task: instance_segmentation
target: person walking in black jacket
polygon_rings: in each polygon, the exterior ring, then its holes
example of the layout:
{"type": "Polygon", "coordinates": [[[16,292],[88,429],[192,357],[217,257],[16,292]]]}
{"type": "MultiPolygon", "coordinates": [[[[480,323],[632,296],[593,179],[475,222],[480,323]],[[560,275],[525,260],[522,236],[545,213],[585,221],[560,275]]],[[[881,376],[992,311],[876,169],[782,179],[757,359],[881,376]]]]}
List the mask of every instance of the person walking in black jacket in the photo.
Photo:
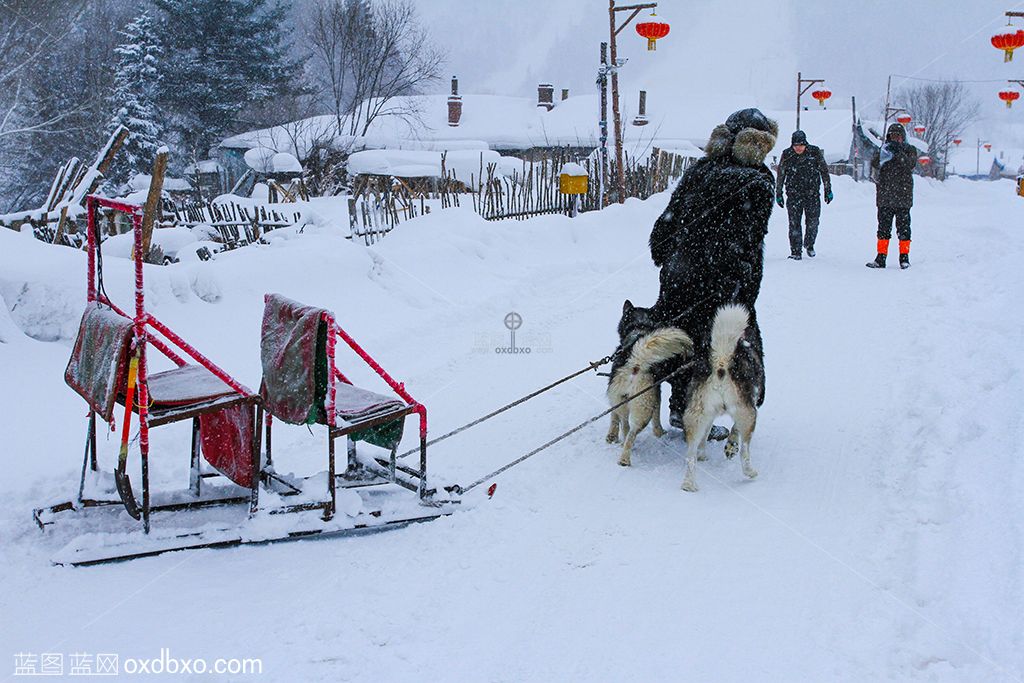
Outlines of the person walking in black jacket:
{"type": "Polygon", "coordinates": [[[800,129],[792,134],[791,146],[783,151],[777,172],[776,201],[781,208],[786,206],[783,200],[783,190],[785,186],[788,207],[791,259],[798,260],[802,259],[802,247],[806,249],[808,257],[815,257],[814,247],[817,235],[821,208],[819,192],[819,185],[823,185],[826,204],[831,203],[833,197],[827,164],[819,147],[808,144],[806,134],[800,129]],[[801,216],[806,214],[806,233],[802,234],[801,216]]]}
{"type": "Polygon", "coordinates": [[[871,166],[877,172],[876,191],[876,201],[878,222],[877,239],[877,257],[866,265],[871,268],[885,268],[888,249],[892,233],[892,224],[895,218],[899,247],[899,260],[901,269],[910,268],[909,255],[911,240],[911,223],[910,210],[913,204],[913,171],[918,161],[918,151],[906,141],[906,131],[900,123],[894,123],[887,128],[886,142],[873,155],[871,166]]]}

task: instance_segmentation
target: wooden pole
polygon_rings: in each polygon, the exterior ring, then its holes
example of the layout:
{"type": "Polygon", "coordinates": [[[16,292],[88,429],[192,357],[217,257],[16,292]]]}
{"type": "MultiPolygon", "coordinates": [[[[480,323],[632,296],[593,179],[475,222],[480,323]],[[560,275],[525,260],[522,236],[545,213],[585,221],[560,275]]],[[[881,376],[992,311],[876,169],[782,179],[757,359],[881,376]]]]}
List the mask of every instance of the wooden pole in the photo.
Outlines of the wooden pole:
{"type": "Polygon", "coordinates": [[[619,88],[617,70],[616,19],[615,10],[615,0],[609,0],[610,48],[610,62],[612,69],[611,81],[613,122],[615,141],[616,165],[616,187],[619,203],[623,203],[625,198],[625,179],[623,163],[623,147],[619,101],[619,88]]]}
{"type": "Polygon", "coordinates": [[[800,102],[801,98],[802,76],[801,72],[798,71],[797,87],[796,92],[796,130],[800,130],[800,102]]]}
{"type": "Polygon", "coordinates": [[[150,249],[154,226],[157,222],[161,208],[161,201],[162,187],[167,164],[168,152],[167,148],[161,148],[157,153],[153,164],[151,182],[145,204],[141,230],[142,230],[142,238],[141,242],[142,254],[136,254],[135,257],[144,260],[150,249]]]}

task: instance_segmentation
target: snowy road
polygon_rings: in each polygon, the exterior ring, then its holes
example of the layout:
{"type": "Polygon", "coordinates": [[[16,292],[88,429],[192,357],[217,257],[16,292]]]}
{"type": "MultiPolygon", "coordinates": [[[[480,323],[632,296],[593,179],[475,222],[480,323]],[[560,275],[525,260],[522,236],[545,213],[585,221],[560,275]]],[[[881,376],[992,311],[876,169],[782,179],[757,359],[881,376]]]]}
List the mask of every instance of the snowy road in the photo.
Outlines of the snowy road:
{"type": "MultiPolygon", "coordinates": [[[[0,510],[0,642],[12,673],[14,653],[114,652],[126,656],[261,657],[265,673],[253,680],[682,681],[1015,681],[1024,678],[1024,466],[1021,462],[1022,327],[1016,315],[1022,290],[1021,201],[1006,183],[918,183],[911,270],[866,270],[874,245],[873,187],[838,178],[833,205],[824,207],[817,259],[790,262],[783,211],[773,215],[759,313],[766,345],[767,394],[751,449],[759,479],[748,482],[716,445],[699,471],[700,493],[681,492],[683,440],[676,429],[659,442],[648,431],[637,440],[631,469],[617,467],[618,448],[604,443],[605,422],[587,429],[500,477],[496,498],[431,524],[364,538],[173,555],[78,571],[48,566],[54,547],[31,526],[30,508],[74,493],[84,430],[83,404],[61,381],[83,296],[82,256],[0,233],[0,290],[12,319],[0,318],[0,361],[5,472],[0,510]],[[18,335],[13,324],[51,335],[65,340],[43,343],[18,335]]],[[[369,251],[322,232],[265,250],[240,250],[214,263],[153,269],[148,292],[159,316],[253,387],[259,380],[258,328],[264,290],[335,309],[341,322],[431,409],[432,433],[440,433],[610,352],[623,298],[648,306],[656,296],[657,275],[646,254],[646,236],[667,195],[580,217],[484,224],[466,212],[441,212],[406,225],[369,251]],[[530,354],[495,354],[509,339],[502,320],[513,310],[525,320],[516,340],[530,354]]],[[[447,480],[467,482],[606,408],[603,377],[586,376],[433,451],[431,467],[447,480]]],[[[322,441],[295,429],[281,437],[298,470],[319,465],[322,441]]],[[[127,300],[127,263],[108,264],[110,294],[127,300]]],[[[154,467],[180,483],[186,463],[178,458],[154,467]]],[[[185,449],[185,433],[169,428],[155,443],[185,449]]],[[[116,448],[112,437],[102,453],[112,462],[116,448]]]]}

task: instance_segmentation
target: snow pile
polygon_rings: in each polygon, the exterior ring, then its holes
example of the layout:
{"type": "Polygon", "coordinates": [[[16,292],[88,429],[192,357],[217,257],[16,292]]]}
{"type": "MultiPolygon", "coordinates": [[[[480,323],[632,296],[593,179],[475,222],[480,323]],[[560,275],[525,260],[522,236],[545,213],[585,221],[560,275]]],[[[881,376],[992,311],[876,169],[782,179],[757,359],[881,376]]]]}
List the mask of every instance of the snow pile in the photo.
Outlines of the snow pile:
{"type": "Polygon", "coordinates": [[[277,173],[302,173],[302,166],[295,156],[287,152],[277,152],[273,149],[266,147],[256,147],[245,152],[244,159],[247,165],[252,169],[260,173],[272,174],[277,173]]]}

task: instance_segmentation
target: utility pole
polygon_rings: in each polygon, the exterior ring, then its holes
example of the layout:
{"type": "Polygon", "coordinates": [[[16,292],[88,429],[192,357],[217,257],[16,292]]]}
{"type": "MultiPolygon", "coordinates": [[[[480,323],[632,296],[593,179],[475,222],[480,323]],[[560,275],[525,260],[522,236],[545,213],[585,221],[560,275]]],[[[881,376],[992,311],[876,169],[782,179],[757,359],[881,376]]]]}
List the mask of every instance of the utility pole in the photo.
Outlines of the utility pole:
{"type": "Polygon", "coordinates": [[[803,94],[817,83],[825,84],[823,79],[803,79],[801,72],[798,72],[797,85],[796,105],[797,109],[796,114],[796,129],[800,131],[800,122],[801,100],[803,94]],[[803,85],[806,83],[806,87],[803,85]]]}
{"type": "Polygon", "coordinates": [[[609,66],[608,61],[608,43],[602,42],[600,48],[600,65],[598,73],[597,85],[599,90],[600,111],[599,115],[600,139],[600,146],[599,159],[600,165],[599,182],[598,209],[603,209],[605,205],[606,179],[608,160],[608,153],[607,144],[608,140],[607,99],[607,86],[609,66]]]}
{"type": "Polygon", "coordinates": [[[612,108],[616,153],[616,185],[617,201],[623,204],[625,197],[625,175],[624,171],[622,129],[619,102],[618,78],[617,71],[625,62],[620,63],[617,57],[616,36],[633,21],[636,16],[644,9],[653,9],[657,8],[657,3],[650,3],[620,6],[616,6],[615,0],[609,0],[610,61],[612,100],[612,108]],[[631,11],[631,13],[621,25],[617,26],[616,12],[631,11]]]}
{"type": "Polygon", "coordinates": [[[892,76],[888,76],[885,109],[885,117],[882,134],[884,143],[884,137],[886,136],[890,118],[893,118],[900,113],[910,114],[907,110],[903,108],[895,107],[891,106],[891,80],[892,76]]]}
{"type": "Polygon", "coordinates": [[[851,175],[855,182],[859,182],[859,151],[856,109],[856,100],[855,96],[851,96],[852,125],[851,148],[850,158],[852,166],[852,171],[851,175]]]}

